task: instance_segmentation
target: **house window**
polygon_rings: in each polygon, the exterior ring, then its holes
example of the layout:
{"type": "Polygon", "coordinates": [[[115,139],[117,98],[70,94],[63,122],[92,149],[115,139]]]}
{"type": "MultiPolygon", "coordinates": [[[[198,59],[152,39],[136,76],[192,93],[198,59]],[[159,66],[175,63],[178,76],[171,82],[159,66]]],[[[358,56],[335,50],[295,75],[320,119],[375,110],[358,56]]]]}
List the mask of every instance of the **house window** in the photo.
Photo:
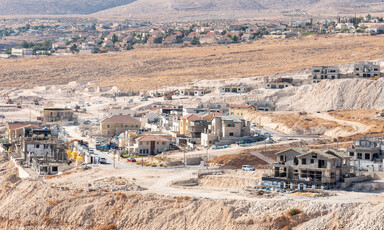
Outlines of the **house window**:
{"type": "Polygon", "coordinates": [[[140,126],[136,125],[136,129],[137,128],[140,126]]]}
{"type": "Polygon", "coordinates": [[[231,132],[230,131],[229,136],[233,136],[235,135],[231,132]]]}
{"type": "Polygon", "coordinates": [[[282,155],[281,154],[280,159],[281,162],[284,161],[284,156],[282,155]]]}
{"type": "Polygon", "coordinates": [[[312,164],[314,164],[314,159],[311,159],[310,162],[312,164]]]}
{"type": "Polygon", "coordinates": [[[358,153],[357,159],[362,159],[362,153],[358,153]]]}
{"type": "Polygon", "coordinates": [[[40,148],[40,145],[36,145],[36,148],[40,148]]]}
{"type": "Polygon", "coordinates": [[[317,158],[317,154],[313,154],[312,157],[313,158],[317,158]]]}
{"type": "Polygon", "coordinates": [[[110,128],[110,125],[107,125],[107,128],[110,128]]]}
{"type": "Polygon", "coordinates": [[[365,160],[370,160],[370,155],[371,154],[367,153],[365,155],[365,160]]]}
{"type": "Polygon", "coordinates": [[[303,158],[302,161],[302,165],[306,165],[306,158],[303,158]]]}
{"type": "Polygon", "coordinates": [[[354,152],[349,152],[350,157],[351,156],[354,156],[354,152]]]}
{"type": "Polygon", "coordinates": [[[162,142],[162,145],[165,145],[165,142],[162,142]]]}

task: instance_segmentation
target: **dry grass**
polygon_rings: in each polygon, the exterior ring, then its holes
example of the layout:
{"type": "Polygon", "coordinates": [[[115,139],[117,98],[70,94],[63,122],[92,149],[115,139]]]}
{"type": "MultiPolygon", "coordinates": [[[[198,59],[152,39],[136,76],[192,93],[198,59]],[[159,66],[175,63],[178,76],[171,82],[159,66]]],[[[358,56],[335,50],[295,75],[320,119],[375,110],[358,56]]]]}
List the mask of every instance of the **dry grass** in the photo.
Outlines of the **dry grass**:
{"type": "MultiPolygon", "coordinates": [[[[328,129],[331,129],[336,128],[341,126],[337,122],[326,120],[319,118],[310,117],[305,115],[299,115],[299,114],[295,112],[296,113],[279,114],[275,114],[272,116],[272,121],[277,123],[281,123],[287,126],[288,127],[294,127],[299,129],[303,129],[310,128],[316,126],[322,126],[328,129]]],[[[352,127],[343,127],[347,129],[350,128],[350,131],[352,131],[352,127]]]]}
{"type": "Polygon", "coordinates": [[[127,200],[128,198],[126,194],[121,192],[117,192],[115,195],[116,198],[121,198],[123,200],[127,200]]]}
{"type": "Polygon", "coordinates": [[[98,230],[111,230],[118,229],[116,225],[114,224],[110,224],[108,225],[104,225],[99,227],[98,230]]]}
{"type": "Polygon", "coordinates": [[[49,175],[45,177],[45,179],[49,179],[58,178],[68,175],[72,174],[74,172],[72,171],[69,171],[65,172],[59,175],[49,175]]]}
{"type": "Polygon", "coordinates": [[[177,199],[175,200],[179,202],[182,201],[186,201],[191,199],[191,197],[187,196],[180,196],[182,197],[178,197],[174,198],[177,199]]]}
{"type": "Polygon", "coordinates": [[[48,203],[50,206],[54,206],[58,204],[58,203],[61,201],[57,199],[55,200],[49,200],[48,203]]]}
{"type": "Polygon", "coordinates": [[[41,58],[4,60],[0,61],[0,76],[3,80],[2,88],[13,87],[27,87],[39,85],[60,84],[65,84],[71,81],[91,81],[103,85],[116,85],[127,91],[132,90],[148,90],[165,86],[185,84],[196,79],[219,79],[239,77],[260,76],[312,67],[314,65],[333,65],[381,58],[384,47],[381,36],[346,36],[331,35],[327,36],[309,36],[302,38],[293,38],[281,40],[260,40],[252,44],[240,44],[200,47],[138,48],[131,51],[117,53],[90,55],[81,55],[41,58]]]}
{"type": "Polygon", "coordinates": [[[338,119],[343,120],[349,121],[358,122],[371,127],[366,134],[375,133],[373,134],[379,133],[383,133],[384,131],[384,117],[378,117],[377,114],[381,111],[377,110],[348,110],[344,111],[336,111],[331,113],[332,116],[338,119]]]}
{"type": "Polygon", "coordinates": [[[44,216],[42,220],[43,221],[47,223],[48,224],[50,224],[52,222],[53,218],[48,216],[44,216]]]}

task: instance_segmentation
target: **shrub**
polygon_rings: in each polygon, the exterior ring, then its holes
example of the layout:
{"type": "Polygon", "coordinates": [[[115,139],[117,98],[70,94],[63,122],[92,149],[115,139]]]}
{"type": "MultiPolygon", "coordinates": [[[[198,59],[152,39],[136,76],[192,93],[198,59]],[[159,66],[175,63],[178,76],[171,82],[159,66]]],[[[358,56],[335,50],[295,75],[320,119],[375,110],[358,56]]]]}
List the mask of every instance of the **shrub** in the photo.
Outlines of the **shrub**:
{"type": "Polygon", "coordinates": [[[294,209],[289,210],[287,213],[288,215],[293,216],[301,213],[302,211],[299,209],[294,208],[294,209]]]}

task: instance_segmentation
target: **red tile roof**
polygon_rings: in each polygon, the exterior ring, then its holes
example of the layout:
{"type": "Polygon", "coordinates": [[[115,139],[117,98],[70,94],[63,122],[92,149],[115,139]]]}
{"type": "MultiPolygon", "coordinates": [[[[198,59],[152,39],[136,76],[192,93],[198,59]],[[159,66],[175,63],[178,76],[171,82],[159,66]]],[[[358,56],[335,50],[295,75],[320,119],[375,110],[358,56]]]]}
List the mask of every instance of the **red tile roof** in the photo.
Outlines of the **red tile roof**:
{"type": "Polygon", "coordinates": [[[114,115],[101,121],[101,123],[141,123],[140,121],[128,115],[114,115]]]}
{"type": "Polygon", "coordinates": [[[142,136],[136,139],[136,141],[157,141],[166,142],[170,142],[170,140],[163,137],[159,135],[149,135],[145,136],[142,136]]]}
{"type": "Polygon", "coordinates": [[[189,115],[182,116],[181,119],[185,119],[190,121],[194,121],[201,120],[203,119],[194,114],[187,114],[189,115]]]}

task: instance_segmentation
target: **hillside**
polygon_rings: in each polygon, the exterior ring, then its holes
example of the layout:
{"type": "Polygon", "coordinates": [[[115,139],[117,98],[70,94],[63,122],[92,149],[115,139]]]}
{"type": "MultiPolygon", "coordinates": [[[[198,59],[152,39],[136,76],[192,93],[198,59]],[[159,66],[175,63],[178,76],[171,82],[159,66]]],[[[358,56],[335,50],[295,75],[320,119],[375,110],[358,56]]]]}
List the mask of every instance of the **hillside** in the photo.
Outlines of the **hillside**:
{"type": "Polygon", "coordinates": [[[29,14],[42,15],[70,14],[89,14],[111,8],[128,4],[136,0],[95,0],[91,1],[85,0],[74,1],[66,0],[30,0],[26,1],[22,0],[0,0],[0,15],[25,15],[29,14]]]}
{"type": "Polygon", "coordinates": [[[383,90],[384,86],[384,80],[380,79],[376,81],[361,79],[341,79],[343,80],[325,81],[315,84],[289,88],[282,90],[271,96],[268,98],[277,102],[277,105],[281,108],[296,110],[303,110],[312,112],[330,110],[350,110],[373,109],[380,109],[384,108],[384,94],[383,90]]]}
{"type": "Polygon", "coordinates": [[[362,61],[379,59],[383,57],[384,44],[381,36],[352,36],[348,37],[330,36],[309,36],[307,37],[286,39],[282,40],[262,40],[249,44],[235,44],[227,46],[181,47],[156,48],[138,47],[130,51],[116,53],[33,58],[27,59],[20,59],[0,60],[0,76],[2,80],[1,88],[17,87],[22,88],[27,88],[39,85],[49,85],[66,84],[72,81],[88,81],[102,85],[109,86],[113,85],[119,87],[123,90],[150,90],[167,86],[185,85],[197,79],[223,79],[262,76],[309,68],[315,65],[334,65],[362,61]]]}
{"type": "Polygon", "coordinates": [[[267,17],[274,13],[272,17],[281,16],[285,13],[291,14],[310,13],[314,15],[322,14],[355,13],[372,13],[384,11],[384,3],[377,0],[349,0],[345,1],[331,0],[237,0],[199,0],[195,1],[179,0],[111,0],[103,1],[99,0],[91,1],[81,0],[75,1],[65,0],[61,1],[57,0],[31,0],[27,1],[19,0],[0,0],[0,15],[26,15],[30,14],[39,15],[76,14],[93,14],[98,15],[127,17],[130,15],[135,18],[148,19],[206,19],[221,18],[225,19],[244,18],[267,17]]]}
{"type": "Polygon", "coordinates": [[[143,18],[161,19],[165,20],[173,18],[184,19],[190,19],[195,18],[204,19],[221,18],[225,19],[242,18],[268,17],[274,12],[274,17],[280,17],[284,14],[293,14],[308,13],[316,15],[320,14],[333,15],[341,13],[354,13],[383,12],[384,8],[384,4],[376,0],[349,0],[345,1],[329,0],[275,0],[271,1],[265,0],[241,0],[237,1],[233,0],[201,0],[197,1],[175,0],[138,0],[133,3],[117,7],[96,13],[96,15],[118,15],[122,16],[130,14],[134,17],[143,18]]]}

